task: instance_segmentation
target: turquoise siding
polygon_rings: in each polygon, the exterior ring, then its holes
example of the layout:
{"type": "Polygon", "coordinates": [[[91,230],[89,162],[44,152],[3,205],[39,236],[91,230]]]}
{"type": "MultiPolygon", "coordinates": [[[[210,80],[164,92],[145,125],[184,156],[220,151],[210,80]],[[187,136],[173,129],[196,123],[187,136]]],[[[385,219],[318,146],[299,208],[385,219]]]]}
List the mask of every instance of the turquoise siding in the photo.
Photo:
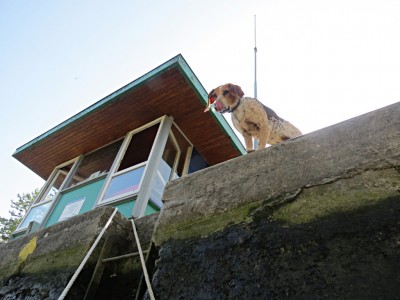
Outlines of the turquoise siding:
{"type": "MultiPolygon", "coordinates": [[[[65,207],[69,204],[78,200],[86,197],[86,198],[78,214],[82,214],[93,209],[97,198],[102,186],[103,186],[105,179],[103,178],[66,193],[62,195],[50,216],[47,221],[44,227],[48,227],[57,223],[65,207]]],[[[131,200],[113,205],[111,206],[116,207],[125,217],[130,218],[135,202],[135,200],[131,200]]],[[[159,211],[160,209],[155,205],[149,202],[144,215],[148,215],[159,211]]]]}
{"type": "MultiPolygon", "coordinates": [[[[114,205],[112,206],[118,208],[118,211],[122,214],[127,218],[131,218],[132,216],[132,212],[134,205],[136,201],[135,200],[132,200],[125,202],[114,205]]],[[[145,211],[145,215],[149,215],[157,212],[161,210],[157,207],[157,206],[150,202],[149,202],[147,206],[145,211]]]]}
{"type": "Polygon", "coordinates": [[[160,211],[160,208],[159,208],[155,205],[149,201],[146,208],[145,213],[145,215],[149,215],[160,211]]]}
{"type": "Polygon", "coordinates": [[[46,223],[45,227],[48,227],[57,223],[66,205],[73,202],[86,197],[84,203],[79,212],[79,214],[92,210],[94,206],[100,190],[103,185],[105,178],[98,180],[83,186],[80,188],[75,189],[62,195],[50,216],[46,223]]]}
{"type": "Polygon", "coordinates": [[[132,200],[125,202],[114,205],[112,206],[118,208],[118,211],[122,214],[127,218],[129,218],[133,215],[131,214],[135,203],[135,200],[132,200]]]}

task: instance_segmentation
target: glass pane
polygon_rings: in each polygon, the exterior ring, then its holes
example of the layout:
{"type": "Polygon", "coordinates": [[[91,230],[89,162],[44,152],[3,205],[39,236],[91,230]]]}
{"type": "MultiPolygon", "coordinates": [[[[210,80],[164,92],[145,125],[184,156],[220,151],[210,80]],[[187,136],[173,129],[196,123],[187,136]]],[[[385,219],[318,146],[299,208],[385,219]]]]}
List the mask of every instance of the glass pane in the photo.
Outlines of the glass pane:
{"type": "MultiPolygon", "coordinates": [[[[62,184],[66,178],[73,165],[73,163],[70,164],[59,169],[55,176],[51,178],[47,181],[53,182],[51,186],[48,189],[47,194],[46,194],[40,199],[35,203],[37,203],[49,201],[52,201],[58,193],[59,190],[62,184]]],[[[47,186],[45,183],[45,187],[47,186]]]]}
{"type": "Polygon", "coordinates": [[[51,201],[54,199],[58,192],[58,189],[56,187],[52,186],[47,194],[40,202],[51,201]]]}
{"type": "Polygon", "coordinates": [[[122,140],[120,140],[86,155],[82,160],[70,183],[67,185],[70,187],[85,181],[90,180],[97,177],[107,173],[110,169],[122,143],[122,140]]]}
{"type": "Polygon", "coordinates": [[[150,195],[150,199],[161,207],[162,203],[161,199],[164,188],[170,177],[172,169],[164,160],[161,160],[159,169],[157,171],[156,177],[153,183],[150,195]]]}
{"type": "Polygon", "coordinates": [[[181,177],[185,168],[185,164],[187,155],[187,152],[191,149],[191,145],[188,141],[177,128],[174,123],[172,130],[172,131],[176,139],[178,144],[181,151],[181,153],[177,169],[177,173],[178,177],[181,177]]]}
{"type": "Polygon", "coordinates": [[[129,171],[120,175],[115,176],[111,181],[104,198],[105,200],[110,199],[116,197],[121,197],[127,195],[132,194],[138,191],[139,186],[144,170],[145,166],[129,171]]]}
{"type": "Polygon", "coordinates": [[[52,202],[48,202],[34,207],[31,209],[28,215],[25,219],[23,223],[17,228],[20,229],[24,229],[28,226],[31,221],[34,221],[40,223],[42,222],[43,218],[47,211],[51,203],[52,202]]]}
{"type": "Polygon", "coordinates": [[[172,141],[170,136],[167,141],[166,146],[163,153],[159,168],[158,168],[155,180],[153,182],[150,194],[150,199],[156,204],[161,207],[162,203],[161,199],[164,188],[167,182],[170,180],[177,157],[178,152],[176,146],[172,141]]]}

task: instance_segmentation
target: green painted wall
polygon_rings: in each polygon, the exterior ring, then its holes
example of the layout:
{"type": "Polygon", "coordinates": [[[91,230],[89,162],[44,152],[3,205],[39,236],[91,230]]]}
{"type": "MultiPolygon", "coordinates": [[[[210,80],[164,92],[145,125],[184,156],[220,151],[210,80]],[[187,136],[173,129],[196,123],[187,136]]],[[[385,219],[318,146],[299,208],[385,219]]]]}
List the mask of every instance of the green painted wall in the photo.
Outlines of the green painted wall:
{"type": "MultiPolygon", "coordinates": [[[[46,228],[57,223],[64,209],[68,204],[78,200],[86,197],[84,203],[79,212],[79,214],[82,214],[93,209],[100,190],[104,183],[105,179],[103,178],[66,193],[62,195],[51,215],[47,221],[45,226],[46,228]]],[[[135,203],[134,199],[128,201],[114,205],[112,206],[117,208],[125,217],[129,218],[131,217],[131,213],[135,203]]],[[[155,205],[149,201],[144,215],[149,215],[158,212],[160,209],[155,205]]]]}
{"type": "Polygon", "coordinates": [[[121,203],[112,206],[118,208],[118,211],[122,214],[127,218],[129,218],[132,216],[131,213],[135,203],[135,200],[129,200],[129,201],[121,203]]]}
{"type": "Polygon", "coordinates": [[[145,215],[149,215],[160,211],[160,208],[159,208],[150,201],[149,201],[145,211],[145,215]]]}
{"type": "MultiPolygon", "coordinates": [[[[126,202],[121,203],[114,205],[113,206],[113,207],[117,207],[120,213],[121,212],[125,217],[129,218],[133,215],[131,215],[135,202],[137,201],[133,200],[129,200],[126,202]]],[[[161,210],[157,207],[157,206],[150,202],[149,202],[146,208],[145,215],[149,215],[157,212],[161,210]]]]}
{"type": "Polygon", "coordinates": [[[103,184],[105,179],[98,180],[63,194],[57,204],[46,223],[45,227],[48,227],[57,223],[66,205],[73,202],[86,197],[85,201],[79,212],[79,214],[92,210],[101,188],[103,184]]]}

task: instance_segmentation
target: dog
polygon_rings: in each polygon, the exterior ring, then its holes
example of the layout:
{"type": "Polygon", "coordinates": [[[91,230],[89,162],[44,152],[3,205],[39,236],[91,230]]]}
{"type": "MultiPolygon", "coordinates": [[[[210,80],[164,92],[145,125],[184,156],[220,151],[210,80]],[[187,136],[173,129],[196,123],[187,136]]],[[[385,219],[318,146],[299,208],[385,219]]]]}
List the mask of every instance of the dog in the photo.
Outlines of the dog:
{"type": "Polygon", "coordinates": [[[267,144],[273,145],[289,139],[297,137],[302,135],[301,131],[289,122],[281,118],[271,109],[267,107],[255,98],[247,97],[243,97],[244,93],[240,86],[228,83],[220,86],[212,90],[208,96],[208,103],[204,113],[211,109],[211,105],[215,103],[214,107],[216,111],[223,114],[227,112],[231,113],[232,122],[236,129],[243,135],[247,152],[249,153],[254,151],[252,138],[258,140],[257,150],[265,148],[267,144]]]}

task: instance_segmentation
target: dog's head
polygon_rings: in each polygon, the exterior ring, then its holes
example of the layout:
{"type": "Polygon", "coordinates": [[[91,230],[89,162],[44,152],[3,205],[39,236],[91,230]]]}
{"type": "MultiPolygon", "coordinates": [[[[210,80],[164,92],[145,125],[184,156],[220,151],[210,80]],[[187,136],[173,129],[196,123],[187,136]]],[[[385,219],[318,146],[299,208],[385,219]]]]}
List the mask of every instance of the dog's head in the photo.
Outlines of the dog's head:
{"type": "Polygon", "coordinates": [[[244,93],[240,86],[235,85],[228,83],[229,84],[222,85],[214,89],[209,93],[208,98],[208,104],[204,112],[208,111],[211,107],[211,105],[215,103],[215,109],[221,113],[227,111],[236,105],[238,100],[243,97],[244,93]]]}

